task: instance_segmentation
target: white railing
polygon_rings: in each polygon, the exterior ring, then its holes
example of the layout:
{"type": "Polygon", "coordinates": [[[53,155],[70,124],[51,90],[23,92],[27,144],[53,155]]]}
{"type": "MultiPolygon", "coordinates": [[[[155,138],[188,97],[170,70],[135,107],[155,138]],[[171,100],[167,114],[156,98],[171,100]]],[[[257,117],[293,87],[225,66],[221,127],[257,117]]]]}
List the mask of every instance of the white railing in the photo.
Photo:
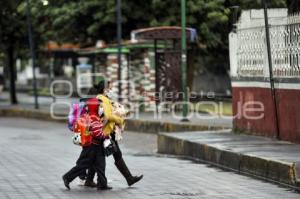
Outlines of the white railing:
{"type": "MultiPolygon", "coordinates": [[[[232,71],[232,76],[251,77],[268,77],[268,64],[266,43],[265,28],[263,25],[246,28],[241,28],[238,25],[236,33],[230,33],[230,51],[236,51],[234,52],[230,52],[231,60],[232,71]]],[[[284,18],[276,25],[270,25],[270,35],[271,53],[273,69],[273,73],[275,77],[300,77],[300,14],[295,14],[284,18]]]]}

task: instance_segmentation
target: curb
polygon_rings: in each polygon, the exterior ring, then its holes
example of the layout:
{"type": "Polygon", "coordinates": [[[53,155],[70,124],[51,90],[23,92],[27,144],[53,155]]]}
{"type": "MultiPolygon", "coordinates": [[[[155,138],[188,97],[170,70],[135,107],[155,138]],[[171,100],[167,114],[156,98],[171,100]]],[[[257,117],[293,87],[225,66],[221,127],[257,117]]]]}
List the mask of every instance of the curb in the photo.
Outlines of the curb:
{"type": "Polygon", "coordinates": [[[57,120],[53,119],[49,113],[47,112],[38,111],[34,110],[30,110],[18,108],[9,108],[5,109],[0,109],[0,117],[15,117],[26,118],[42,120],[47,121],[65,122],[67,121],[65,120],[57,120]]]}
{"type": "Polygon", "coordinates": [[[236,171],[236,172],[279,184],[290,187],[296,190],[300,191],[300,185],[298,180],[297,182],[297,171],[296,164],[294,163],[281,162],[279,161],[269,159],[237,153],[219,148],[213,147],[209,145],[194,142],[174,137],[171,134],[161,133],[158,136],[158,153],[165,154],[179,155],[210,164],[228,170],[236,171]]]}
{"type": "Polygon", "coordinates": [[[150,121],[134,119],[129,119],[127,120],[126,121],[126,130],[133,131],[150,133],[157,134],[160,132],[171,132],[192,131],[196,131],[213,130],[217,130],[228,129],[224,127],[212,126],[198,125],[192,124],[172,123],[168,122],[150,121]]]}
{"type": "MultiPolygon", "coordinates": [[[[127,119],[126,122],[126,130],[138,132],[157,134],[160,132],[169,132],[192,131],[215,130],[227,129],[226,127],[210,126],[199,125],[182,123],[174,123],[154,121],[150,121],[134,119],[127,119]]],[[[47,121],[51,121],[63,123],[67,123],[67,119],[55,119],[51,117],[50,113],[37,110],[33,110],[18,108],[5,108],[0,110],[0,117],[18,117],[29,118],[47,121]]]]}

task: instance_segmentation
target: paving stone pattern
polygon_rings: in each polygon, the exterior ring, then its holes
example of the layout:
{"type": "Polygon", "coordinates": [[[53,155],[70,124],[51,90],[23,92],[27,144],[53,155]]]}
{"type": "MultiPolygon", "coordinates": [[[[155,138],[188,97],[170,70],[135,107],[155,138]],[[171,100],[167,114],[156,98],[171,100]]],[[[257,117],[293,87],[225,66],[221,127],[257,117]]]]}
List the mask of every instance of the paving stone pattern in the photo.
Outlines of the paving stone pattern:
{"type": "Polygon", "coordinates": [[[203,164],[197,164],[187,160],[182,160],[174,158],[156,156],[155,151],[156,135],[150,135],[140,136],[144,134],[127,132],[121,146],[123,150],[124,157],[129,166],[134,173],[144,173],[144,179],[134,187],[128,188],[125,181],[115,167],[111,157],[107,158],[107,168],[106,173],[110,184],[114,189],[110,191],[98,191],[80,186],[74,181],[71,185],[72,191],[67,191],[63,185],[61,178],[62,174],[73,166],[80,152],[80,147],[73,145],[70,140],[71,135],[64,124],[16,118],[0,118],[0,199],[4,198],[19,199],[35,199],[42,198],[49,199],[54,198],[69,199],[83,198],[87,199],[92,198],[145,199],[149,198],[154,199],[165,199],[169,198],[176,199],[222,198],[235,199],[281,198],[290,199],[299,199],[300,195],[284,188],[279,187],[276,185],[253,179],[230,172],[226,172],[203,164]]]}

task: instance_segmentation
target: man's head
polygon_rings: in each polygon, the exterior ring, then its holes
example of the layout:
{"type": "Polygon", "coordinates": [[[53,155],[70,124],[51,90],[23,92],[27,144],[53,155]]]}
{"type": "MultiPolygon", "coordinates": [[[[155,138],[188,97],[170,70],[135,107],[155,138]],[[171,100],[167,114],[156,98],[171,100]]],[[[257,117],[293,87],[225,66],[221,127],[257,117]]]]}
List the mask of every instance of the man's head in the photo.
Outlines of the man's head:
{"type": "Polygon", "coordinates": [[[98,95],[98,90],[95,86],[91,88],[90,88],[88,92],[89,97],[90,96],[94,96],[98,95]]]}
{"type": "Polygon", "coordinates": [[[105,80],[101,80],[97,85],[94,85],[94,88],[97,89],[98,94],[104,94],[104,92],[107,86],[107,82],[105,80]]]}

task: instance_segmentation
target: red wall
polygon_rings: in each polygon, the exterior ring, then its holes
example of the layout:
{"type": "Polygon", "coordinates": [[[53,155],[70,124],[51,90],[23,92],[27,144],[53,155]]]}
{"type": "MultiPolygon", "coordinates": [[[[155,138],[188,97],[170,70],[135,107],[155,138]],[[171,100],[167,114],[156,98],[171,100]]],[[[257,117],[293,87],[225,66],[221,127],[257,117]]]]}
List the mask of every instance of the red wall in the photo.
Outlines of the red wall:
{"type": "MultiPolygon", "coordinates": [[[[232,99],[233,103],[233,112],[235,117],[233,123],[234,128],[252,133],[253,134],[277,138],[276,132],[274,112],[274,107],[270,89],[268,88],[235,87],[233,87],[232,99]],[[260,119],[257,120],[245,118],[243,114],[237,114],[243,110],[242,105],[250,101],[258,101],[263,103],[264,107],[264,116],[260,119]]],[[[277,89],[276,92],[277,105],[278,109],[279,131],[279,138],[283,140],[292,141],[290,142],[300,143],[300,90],[290,89],[277,89]]],[[[262,112],[252,112],[248,115],[258,116],[262,112]]]]}

